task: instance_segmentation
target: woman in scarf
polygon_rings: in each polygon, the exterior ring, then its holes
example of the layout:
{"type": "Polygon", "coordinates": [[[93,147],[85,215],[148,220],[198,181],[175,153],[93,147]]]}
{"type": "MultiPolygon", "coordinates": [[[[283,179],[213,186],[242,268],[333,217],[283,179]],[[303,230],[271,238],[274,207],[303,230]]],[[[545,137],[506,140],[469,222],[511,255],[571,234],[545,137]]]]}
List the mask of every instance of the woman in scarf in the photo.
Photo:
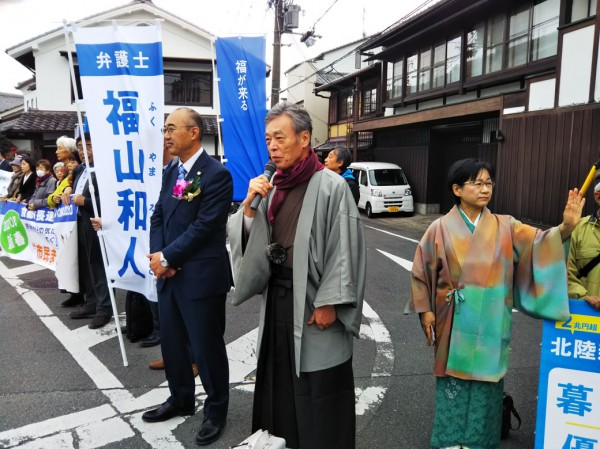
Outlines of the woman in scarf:
{"type": "Polygon", "coordinates": [[[45,159],[40,159],[36,165],[36,173],[37,177],[36,182],[36,187],[34,192],[28,203],[28,210],[36,210],[40,208],[47,207],[47,196],[56,189],[56,178],[54,178],[51,163],[45,159]]]}
{"type": "Polygon", "coordinates": [[[507,368],[513,307],[533,317],[564,321],[569,317],[564,243],[578,223],[585,200],[578,195],[577,189],[570,191],[561,224],[544,232],[519,222],[511,216],[492,214],[487,207],[494,189],[494,170],[486,163],[472,158],[455,162],[450,168],[447,183],[457,204],[449,213],[432,223],[417,247],[412,272],[412,297],[407,306],[406,313],[419,313],[421,324],[429,344],[436,344],[433,373],[436,377],[436,406],[431,444],[435,447],[458,449],[495,449],[500,447],[503,381],[507,368]]]}

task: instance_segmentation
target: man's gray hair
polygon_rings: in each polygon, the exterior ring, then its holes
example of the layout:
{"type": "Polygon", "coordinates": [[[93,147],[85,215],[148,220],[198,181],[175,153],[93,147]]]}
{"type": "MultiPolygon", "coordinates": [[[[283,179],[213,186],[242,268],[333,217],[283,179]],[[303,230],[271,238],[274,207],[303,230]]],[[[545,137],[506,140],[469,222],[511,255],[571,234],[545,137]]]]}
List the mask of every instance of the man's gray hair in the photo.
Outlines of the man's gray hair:
{"type": "Polygon", "coordinates": [[[72,152],[73,152],[77,151],[76,140],[67,136],[60,136],[56,141],[57,148],[59,146],[63,146],[72,152]]]}
{"type": "Polygon", "coordinates": [[[340,167],[341,173],[345,172],[348,167],[352,162],[352,157],[350,152],[347,148],[343,147],[337,147],[331,150],[336,152],[335,153],[337,161],[341,161],[342,162],[342,166],[340,167]]]}
{"type": "Polygon", "coordinates": [[[600,182],[599,182],[595,185],[594,192],[600,192],[600,182]]]}
{"type": "Polygon", "coordinates": [[[265,118],[265,124],[267,124],[274,119],[285,114],[291,118],[293,128],[296,134],[306,130],[312,136],[312,121],[307,111],[302,106],[292,103],[284,101],[277,104],[269,111],[265,118]]]}

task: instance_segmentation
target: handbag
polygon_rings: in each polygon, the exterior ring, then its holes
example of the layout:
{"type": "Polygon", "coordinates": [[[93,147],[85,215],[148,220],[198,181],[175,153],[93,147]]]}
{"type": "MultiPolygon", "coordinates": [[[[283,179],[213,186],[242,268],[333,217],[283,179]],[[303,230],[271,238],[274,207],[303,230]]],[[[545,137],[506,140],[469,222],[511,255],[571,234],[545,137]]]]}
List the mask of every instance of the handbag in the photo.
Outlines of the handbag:
{"type": "Polygon", "coordinates": [[[503,395],[502,424],[501,422],[501,439],[505,439],[508,437],[510,430],[516,430],[520,428],[521,424],[521,418],[514,405],[514,401],[512,397],[508,393],[504,392],[503,395]],[[518,423],[516,427],[512,427],[512,416],[514,416],[518,423]]]}

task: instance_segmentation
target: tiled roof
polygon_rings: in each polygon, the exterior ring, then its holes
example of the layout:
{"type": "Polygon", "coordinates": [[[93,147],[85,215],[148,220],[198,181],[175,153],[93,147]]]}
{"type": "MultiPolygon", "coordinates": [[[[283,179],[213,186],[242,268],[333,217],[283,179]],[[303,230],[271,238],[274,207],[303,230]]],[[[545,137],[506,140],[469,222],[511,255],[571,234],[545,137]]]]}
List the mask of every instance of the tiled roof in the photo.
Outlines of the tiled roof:
{"type": "Polygon", "coordinates": [[[319,86],[331,83],[347,75],[346,73],[338,73],[340,72],[333,73],[329,73],[317,72],[316,75],[316,85],[319,86]]]}
{"type": "MultiPolygon", "coordinates": [[[[53,131],[66,132],[73,132],[77,124],[77,116],[76,112],[31,110],[23,113],[18,118],[0,123],[0,132],[8,131],[19,132],[49,132],[53,131]]],[[[217,120],[215,116],[203,116],[204,130],[204,135],[217,135],[217,120]]]]}
{"type": "Polygon", "coordinates": [[[18,106],[23,104],[23,96],[18,94],[4,93],[0,92],[0,113],[14,108],[18,106]]]}
{"type": "Polygon", "coordinates": [[[75,112],[55,111],[35,111],[26,111],[17,118],[0,124],[0,131],[31,132],[49,132],[53,131],[70,132],[74,130],[77,123],[77,116],[75,112]]]}

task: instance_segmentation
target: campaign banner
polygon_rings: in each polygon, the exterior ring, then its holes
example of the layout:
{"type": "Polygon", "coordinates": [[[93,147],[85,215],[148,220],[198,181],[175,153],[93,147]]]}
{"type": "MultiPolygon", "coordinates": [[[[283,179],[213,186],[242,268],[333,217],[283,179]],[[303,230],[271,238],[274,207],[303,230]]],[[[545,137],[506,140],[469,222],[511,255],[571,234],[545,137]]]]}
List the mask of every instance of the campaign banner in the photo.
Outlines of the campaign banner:
{"type": "Polygon", "coordinates": [[[570,300],[571,318],[564,322],[544,321],[543,328],[537,413],[535,449],[600,449],[600,314],[583,300],[570,300]]]}
{"type": "Polygon", "coordinates": [[[160,131],[164,121],[164,90],[161,30],[158,22],[150,26],[113,26],[73,29],[87,118],[92,141],[95,174],[98,183],[102,223],[102,236],[108,261],[106,271],[110,286],[143,293],[148,299],[157,300],[155,281],[146,256],[149,252],[150,219],[161,188],[163,137],[160,131]]]}
{"type": "Polygon", "coordinates": [[[7,190],[11,180],[13,172],[3,171],[5,170],[0,170],[0,197],[2,197],[6,195],[7,194],[7,190]]]}
{"type": "MultiPolygon", "coordinates": [[[[33,211],[27,209],[27,205],[11,201],[7,201],[0,206],[0,245],[5,255],[14,259],[32,262],[52,270],[56,270],[56,263],[59,251],[60,252],[56,230],[56,222],[61,222],[63,227],[62,234],[65,242],[75,226],[77,215],[77,206],[73,205],[66,206],[62,205],[55,210],[44,208],[33,211]]],[[[77,271],[65,274],[68,276],[77,278],[77,271]]],[[[75,278],[75,289],[70,291],[78,292],[78,282],[75,278]]],[[[59,288],[67,288],[59,283],[59,288]]],[[[77,262],[76,253],[73,261],[77,262]]]]}
{"type": "Polygon", "coordinates": [[[233,201],[241,201],[246,197],[249,180],[263,173],[265,164],[268,160],[268,153],[265,142],[265,130],[264,119],[266,115],[266,72],[265,37],[233,37],[229,38],[217,38],[216,43],[219,82],[218,87],[222,121],[222,136],[227,167],[233,178],[234,190],[233,201]]]}

